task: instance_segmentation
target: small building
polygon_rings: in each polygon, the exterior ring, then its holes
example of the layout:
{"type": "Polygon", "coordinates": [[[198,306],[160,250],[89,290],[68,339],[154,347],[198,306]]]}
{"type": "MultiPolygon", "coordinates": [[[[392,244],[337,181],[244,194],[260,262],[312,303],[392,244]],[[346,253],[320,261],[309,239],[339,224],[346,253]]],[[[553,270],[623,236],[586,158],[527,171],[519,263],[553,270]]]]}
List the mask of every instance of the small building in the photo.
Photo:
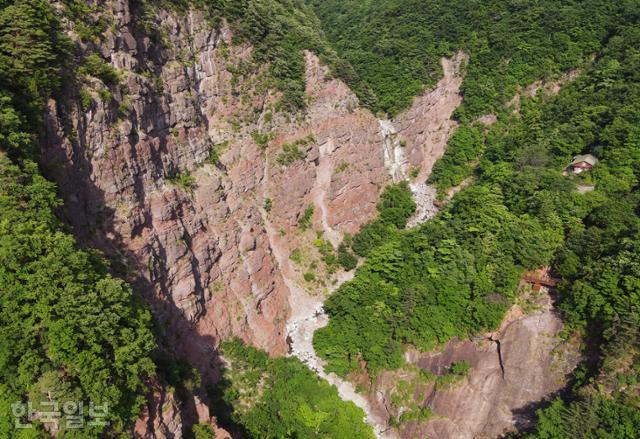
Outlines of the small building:
{"type": "Polygon", "coordinates": [[[590,154],[585,154],[583,155],[578,155],[573,158],[573,160],[568,167],[574,174],[578,174],[584,171],[590,170],[598,163],[598,159],[594,156],[590,154]]]}
{"type": "Polygon", "coordinates": [[[551,289],[556,287],[561,279],[552,271],[550,267],[542,267],[538,269],[531,271],[527,271],[523,273],[522,280],[527,283],[531,284],[533,292],[538,292],[543,286],[551,289]]]}

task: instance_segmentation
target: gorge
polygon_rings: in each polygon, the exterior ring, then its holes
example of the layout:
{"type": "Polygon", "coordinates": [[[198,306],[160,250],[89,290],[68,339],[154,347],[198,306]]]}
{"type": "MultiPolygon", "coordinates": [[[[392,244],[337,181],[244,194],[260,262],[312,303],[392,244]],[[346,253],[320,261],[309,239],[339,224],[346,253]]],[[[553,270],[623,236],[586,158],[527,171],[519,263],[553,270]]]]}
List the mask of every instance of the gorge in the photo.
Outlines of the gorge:
{"type": "MultiPolygon", "coordinates": [[[[16,402],[46,402],[64,398],[103,399],[113,406],[109,425],[79,432],[41,422],[40,416],[20,415],[42,436],[169,438],[304,437],[387,438],[568,437],[561,432],[599,427],[615,438],[637,426],[637,321],[638,153],[636,118],[637,7],[590,0],[588,5],[515,5],[509,2],[480,6],[432,1],[335,2],[297,1],[24,0],[0,2],[0,169],[1,246],[2,330],[16,335],[0,346],[0,409],[10,422],[16,402]],[[572,155],[588,151],[601,158],[592,173],[578,177],[561,174],[572,155]],[[551,289],[529,282],[527,275],[547,266],[560,279],[551,289]],[[587,183],[594,189],[585,194],[575,189],[587,183]]],[[[0,424],[0,436],[19,437],[12,422],[0,424]]]]}

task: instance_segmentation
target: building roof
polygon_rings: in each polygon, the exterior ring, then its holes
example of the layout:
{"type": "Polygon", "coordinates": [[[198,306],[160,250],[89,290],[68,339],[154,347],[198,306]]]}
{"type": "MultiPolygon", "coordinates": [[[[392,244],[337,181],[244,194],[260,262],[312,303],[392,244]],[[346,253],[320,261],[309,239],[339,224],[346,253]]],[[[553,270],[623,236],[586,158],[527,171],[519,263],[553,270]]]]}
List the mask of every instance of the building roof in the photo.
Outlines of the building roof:
{"type": "Polygon", "coordinates": [[[590,154],[585,154],[583,155],[578,155],[574,157],[572,163],[571,161],[571,165],[573,165],[584,162],[589,164],[589,165],[593,166],[598,163],[598,160],[594,155],[590,154]]]}

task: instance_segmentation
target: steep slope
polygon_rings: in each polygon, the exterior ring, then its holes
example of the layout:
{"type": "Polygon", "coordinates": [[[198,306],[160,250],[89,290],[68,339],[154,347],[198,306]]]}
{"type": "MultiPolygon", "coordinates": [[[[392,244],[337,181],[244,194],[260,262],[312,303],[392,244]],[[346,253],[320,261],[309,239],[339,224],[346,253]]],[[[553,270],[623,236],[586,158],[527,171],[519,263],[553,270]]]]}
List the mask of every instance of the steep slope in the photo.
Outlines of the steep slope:
{"type": "Polygon", "coordinates": [[[384,395],[382,399],[393,417],[406,420],[400,427],[401,436],[408,438],[418,437],[453,438],[500,437],[510,430],[529,428],[535,419],[533,409],[541,400],[560,391],[580,358],[577,340],[563,340],[560,333],[564,325],[555,311],[549,293],[545,290],[537,293],[528,293],[520,305],[513,305],[497,331],[476,336],[466,340],[452,340],[439,351],[428,353],[411,350],[404,355],[408,365],[398,371],[384,371],[376,379],[375,392],[384,395]],[[408,416],[415,405],[428,407],[433,416],[426,423],[408,416]],[[468,364],[469,370],[462,376],[450,376],[452,364],[468,364]],[[398,382],[413,383],[406,391],[398,382]]]}
{"type": "MultiPolygon", "coordinates": [[[[127,278],[152,306],[162,349],[186,360],[185,385],[174,394],[153,382],[151,402],[135,430],[142,437],[180,437],[184,424],[210,423],[228,407],[213,398],[210,385],[237,371],[217,351],[222,340],[235,336],[276,356],[292,354],[337,387],[340,395],[362,407],[377,434],[411,436],[426,433],[446,437],[499,434],[531,416],[531,407],[563,386],[577,356],[568,347],[566,363],[553,358],[562,324],[547,301],[543,311],[519,317],[481,343],[463,342],[464,335],[496,327],[514,299],[520,271],[551,262],[584,207],[556,171],[521,144],[526,136],[508,138],[509,126],[528,133],[517,117],[536,119],[539,102],[523,99],[516,115],[500,105],[519,85],[582,62],[607,33],[600,2],[589,2],[598,12],[596,24],[580,35],[580,44],[555,53],[556,43],[564,47],[562,34],[538,48],[552,60],[528,70],[526,45],[546,30],[561,27],[548,11],[539,26],[496,51],[483,51],[493,33],[476,40],[442,38],[443,47],[428,47],[428,57],[389,90],[389,78],[356,63],[365,83],[331,51],[302,2],[159,2],[112,0],[92,3],[84,22],[67,14],[80,3],[72,1],[54,3],[65,16],[64,27],[76,46],[77,78],[66,82],[62,94],[47,103],[41,161],[47,174],[58,183],[65,202],[64,215],[81,242],[102,249],[114,263],[114,271],[127,278]],[[377,200],[384,187],[408,180],[418,208],[406,231],[386,229],[351,283],[336,262],[336,248],[378,215],[377,200]],[[459,194],[441,216],[424,225],[441,206],[427,181],[454,131],[458,135],[450,151],[462,165],[464,178],[481,164],[480,183],[459,194]],[[426,400],[416,393],[402,404],[392,403],[409,374],[438,374],[426,400]],[[527,376],[537,384],[529,391],[510,371],[533,354],[537,356],[527,376]],[[443,354],[416,353],[402,358],[407,343],[425,350],[448,341],[443,354]],[[535,196],[538,191],[571,200],[568,207],[535,196]],[[374,280],[349,297],[346,292],[369,274],[374,280]],[[413,368],[405,377],[388,370],[405,361],[413,368]],[[496,110],[480,119],[497,123],[492,128],[472,123],[476,115],[496,110]],[[318,328],[324,338],[317,355],[311,340],[318,328]],[[322,306],[332,291],[328,322],[322,306]],[[515,70],[505,77],[498,72],[504,63],[515,70]],[[374,114],[365,107],[386,109],[391,115],[374,114]],[[437,62],[441,59],[443,77],[436,83],[437,62]],[[512,48],[517,55],[512,63],[504,58],[512,48]],[[528,177],[537,183],[530,198],[528,177]],[[368,95],[369,84],[382,104],[368,95]],[[443,381],[460,387],[436,388],[443,381]],[[486,149],[488,162],[476,160],[486,149]],[[428,420],[431,409],[442,418],[428,420]],[[468,357],[467,374],[459,363],[468,357]],[[379,372],[376,388],[369,378],[379,372]],[[545,376],[549,364],[559,368],[545,376]]],[[[389,55],[387,40],[372,48],[370,39],[357,50],[372,52],[394,70],[402,64],[389,55]]],[[[299,413],[305,431],[326,412],[313,406],[314,413],[299,413]]],[[[231,417],[229,431],[262,424],[231,417]]],[[[349,59],[344,36],[330,35],[341,53],[349,59]]],[[[576,145],[553,156],[556,168],[575,149],[576,145]]],[[[258,364],[279,364],[296,371],[300,364],[259,359],[258,364]]],[[[501,11],[508,23],[521,18],[511,7],[501,11]]],[[[498,18],[484,13],[483,32],[498,18]]],[[[236,416],[245,402],[230,398],[236,416]]],[[[521,15],[538,17],[541,11],[526,9],[521,15]]],[[[346,25],[334,31],[349,34],[354,29],[346,25]]],[[[363,412],[348,404],[355,420],[363,412]]],[[[416,62],[425,53],[406,52],[416,62]]],[[[353,10],[380,19],[375,11],[353,10]]]]}
{"type": "Polygon", "coordinates": [[[577,1],[573,0],[528,2],[459,0],[384,0],[380,1],[336,0],[308,0],[316,12],[328,37],[340,55],[349,62],[378,98],[378,109],[394,115],[410,106],[414,97],[436,82],[442,74],[438,61],[442,56],[448,56],[462,49],[471,56],[464,86],[465,102],[456,114],[465,119],[496,111],[522,87],[551,74],[559,74],[584,61],[595,51],[620,12],[619,6],[604,0],[577,1]]]}
{"type": "Polygon", "coordinates": [[[154,375],[153,351],[156,345],[150,326],[151,315],[125,282],[109,273],[109,264],[101,254],[80,245],[57,215],[62,206],[54,184],[43,177],[37,164],[38,136],[42,127],[43,98],[59,89],[61,82],[67,79],[64,64],[68,62],[71,45],[62,32],[60,21],[47,2],[35,0],[0,3],[0,330],[3,335],[0,345],[0,437],[48,437],[52,434],[70,435],[69,424],[89,422],[89,414],[77,408],[84,403],[94,412],[94,404],[98,405],[95,422],[86,425],[84,437],[100,437],[108,422],[115,434],[122,433],[127,425],[140,411],[149,379],[154,375]],[[71,408],[57,414],[60,423],[46,423],[33,413],[51,412],[52,401],[71,403],[71,408]]]}
{"type": "MultiPolygon", "coordinates": [[[[197,368],[206,383],[217,380],[219,365],[216,348],[222,338],[236,335],[274,355],[287,353],[287,323],[305,309],[303,296],[320,298],[331,277],[314,248],[315,232],[302,230],[299,221],[310,206],[315,206],[310,225],[336,245],[344,233],[353,233],[374,215],[379,190],[391,179],[384,156],[387,139],[374,115],[358,106],[358,98],[309,52],[305,56],[306,109],[297,115],[276,110],[280,95],[264,87],[265,67],[245,68],[251,62],[252,46],[234,44],[229,27],[212,28],[201,10],[191,9],[182,14],[160,9],[150,19],[164,38],[160,44],[141,32],[128,2],[113,0],[94,13],[114,20],[96,48],[120,79],[114,85],[90,71],[77,83],[67,84],[65,101],[50,101],[46,117],[47,135],[42,154],[49,173],[59,184],[65,200],[66,216],[80,238],[106,251],[130,275],[137,288],[151,303],[163,341],[197,368]],[[298,248],[310,249],[309,257],[317,260],[317,282],[303,280],[303,267],[295,266],[288,258],[298,248]],[[285,151],[296,151],[290,159],[285,151]]],[[[408,113],[414,123],[405,123],[397,135],[412,140],[405,147],[412,166],[431,166],[444,149],[451,114],[460,99],[452,68],[447,80],[408,113]],[[428,150],[419,137],[438,133],[436,152],[428,150]]],[[[196,392],[205,401],[204,387],[196,392]]]]}
{"type": "MultiPolygon", "coordinates": [[[[404,368],[407,345],[426,351],[449,342],[452,337],[463,339],[498,326],[509,304],[518,299],[519,278],[523,270],[553,264],[566,280],[560,284],[563,317],[569,321],[569,330],[587,336],[593,350],[574,376],[584,387],[540,413],[539,437],[568,437],[574,430],[589,438],[597,431],[607,437],[630,436],[638,421],[638,396],[633,368],[637,361],[637,335],[624,342],[613,333],[635,334],[637,296],[629,286],[637,281],[635,266],[624,261],[637,245],[637,134],[633,128],[637,113],[635,74],[638,7],[634,3],[610,11],[606,8],[593,22],[603,26],[593,39],[595,56],[579,76],[573,68],[559,77],[565,88],[550,87],[551,93],[526,93],[539,87],[538,81],[518,91],[520,100],[498,95],[471,111],[469,107],[458,113],[464,123],[453,136],[434,181],[442,191],[458,184],[452,201],[435,220],[408,232],[376,220],[352,240],[368,259],[351,282],[343,285],[327,302],[329,324],[316,333],[314,347],[327,362],[327,369],[349,377],[363,386],[375,382],[390,369],[404,368]],[[586,151],[602,159],[590,174],[575,177],[565,168],[573,156],[586,151]],[[476,110],[494,107],[496,113],[481,116],[476,110]],[[621,242],[605,238],[606,233],[625,237],[621,242]],[[618,385],[613,377],[615,367],[619,367],[618,385]]],[[[369,388],[370,397],[396,409],[392,415],[408,438],[425,430],[446,437],[501,434],[503,429],[530,427],[532,405],[518,401],[524,389],[517,378],[489,396],[497,411],[483,417],[482,400],[497,375],[507,370],[505,358],[488,373],[485,363],[473,355],[469,365],[448,350],[454,344],[464,353],[465,341],[448,344],[441,361],[450,362],[437,377],[419,367],[402,376],[390,373],[393,390],[380,399],[375,388],[369,388]],[[424,376],[437,382],[457,382],[460,389],[424,397],[419,377],[424,376]],[[464,393],[479,380],[487,385],[471,398],[464,393]],[[445,419],[429,419],[433,412],[445,419]],[[464,405],[471,409],[472,415],[463,412],[464,405]]],[[[396,8],[380,8],[386,21],[353,19],[363,9],[343,10],[333,18],[358,22],[332,30],[349,34],[362,27],[371,32],[361,39],[357,34],[342,40],[345,55],[360,43],[394,67],[392,60],[405,55],[387,49],[391,42],[371,39],[371,34],[392,36],[398,22],[418,32],[406,19],[425,12],[393,2],[383,2],[396,8]]],[[[561,389],[564,373],[571,370],[571,360],[549,386],[532,375],[535,391],[561,389]]],[[[549,345],[543,355],[536,340],[530,346],[542,357],[532,370],[549,368],[549,345]]],[[[463,82],[465,106],[483,95],[463,82]]],[[[529,354],[511,345],[508,350],[522,362],[529,354]]],[[[489,87],[502,87],[489,75],[489,87]]],[[[520,28],[506,38],[518,39],[520,28]]],[[[469,76],[475,63],[471,50],[469,76]]],[[[496,54],[487,49],[485,61],[496,54]]],[[[542,391],[530,401],[549,395],[542,391]]],[[[559,20],[577,18],[570,13],[559,20]]],[[[373,4],[361,3],[365,10],[373,4]]],[[[523,17],[504,17],[507,21],[523,17]]],[[[558,371],[551,369],[546,378],[558,371]]]]}

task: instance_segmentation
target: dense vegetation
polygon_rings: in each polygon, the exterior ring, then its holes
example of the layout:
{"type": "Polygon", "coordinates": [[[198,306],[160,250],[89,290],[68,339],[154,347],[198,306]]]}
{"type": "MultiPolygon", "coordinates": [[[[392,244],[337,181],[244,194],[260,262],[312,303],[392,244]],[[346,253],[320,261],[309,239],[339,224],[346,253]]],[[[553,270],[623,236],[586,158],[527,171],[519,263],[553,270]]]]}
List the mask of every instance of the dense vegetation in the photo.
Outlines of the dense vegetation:
{"type": "Polygon", "coordinates": [[[581,149],[598,155],[602,160],[583,184],[595,183],[597,189],[587,200],[581,222],[577,222],[568,230],[566,244],[556,258],[556,268],[565,280],[560,288],[563,312],[570,323],[583,329],[595,358],[576,373],[576,382],[567,401],[557,400],[548,408],[539,412],[539,425],[532,437],[547,438],[577,437],[620,438],[637,437],[640,426],[640,308],[640,196],[638,192],[640,157],[640,45],[640,30],[637,26],[640,10],[637,4],[626,12],[630,25],[621,24],[611,38],[592,69],[558,97],[538,119],[542,132],[529,134],[529,141],[544,147],[552,163],[556,154],[569,154],[581,149]]]}
{"type": "MultiPolygon", "coordinates": [[[[381,368],[400,367],[404,343],[410,343],[426,350],[457,335],[461,336],[497,325],[513,296],[522,268],[533,268],[548,262],[561,241],[560,225],[555,218],[539,218],[514,215],[504,204],[504,195],[496,188],[477,186],[461,194],[444,214],[417,230],[401,231],[392,225],[373,235],[369,226],[353,239],[353,250],[360,251],[359,242],[367,240],[366,261],[353,280],[343,285],[326,301],[325,308],[331,317],[329,325],[316,332],[314,341],[317,351],[329,361],[329,370],[343,374],[357,368],[359,356],[365,360],[369,371],[375,373],[381,368]]],[[[383,208],[380,218],[386,216],[383,208]]]]}
{"type": "MultiPolygon", "coordinates": [[[[120,431],[137,416],[142,402],[146,379],[155,373],[150,354],[156,343],[150,329],[150,314],[134,297],[129,286],[108,274],[106,262],[95,252],[79,249],[73,237],[66,232],[54,213],[61,203],[56,195],[54,185],[43,178],[32,160],[37,158],[37,135],[40,127],[43,99],[55,90],[63,77],[61,66],[70,49],[70,44],[60,31],[59,21],[48,2],[43,0],[27,0],[15,2],[2,2],[0,13],[0,292],[0,330],[3,335],[0,346],[0,437],[42,437],[41,424],[30,430],[14,430],[14,415],[22,411],[11,404],[29,401],[35,411],[47,411],[43,403],[48,401],[85,403],[84,417],[88,417],[89,402],[99,405],[107,404],[111,431],[120,431]]],[[[98,437],[104,429],[104,425],[88,426],[82,430],[67,430],[64,417],[60,423],[62,436],[98,437]]],[[[18,422],[27,422],[25,409],[18,422]]]]}
{"type": "Polygon", "coordinates": [[[267,62],[269,66],[270,80],[266,85],[275,86],[283,95],[281,108],[292,112],[305,106],[305,63],[302,51],[308,50],[321,57],[324,62],[331,67],[333,74],[348,83],[353,90],[358,93],[363,104],[371,107],[375,106],[375,97],[369,88],[354,71],[350,64],[341,60],[327,42],[313,11],[303,0],[231,0],[227,1],[205,0],[136,0],[141,8],[141,22],[147,31],[151,33],[156,26],[152,18],[155,4],[169,8],[183,10],[194,6],[206,10],[212,25],[219,26],[225,19],[234,31],[235,42],[248,42],[252,44],[255,68],[267,62]]]}
{"type": "Polygon", "coordinates": [[[435,163],[432,173],[429,177],[429,182],[439,189],[444,189],[461,184],[464,180],[472,175],[474,161],[483,150],[484,142],[482,130],[478,124],[463,124],[452,135],[447,144],[447,148],[443,157],[435,163]]]}
{"type": "MultiPolygon", "coordinates": [[[[362,227],[360,231],[349,244],[357,255],[362,256],[367,256],[372,248],[389,239],[389,236],[394,236],[405,227],[410,216],[415,212],[416,206],[406,181],[398,184],[386,187],[380,197],[380,201],[376,206],[379,213],[378,218],[362,227]]],[[[344,250],[345,245],[341,246],[344,250]]]]}
{"type": "Polygon", "coordinates": [[[351,402],[342,401],[338,395],[336,388],[321,379],[298,360],[294,358],[269,358],[265,353],[250,347],[245,347],[238,339],[223,344],[222,351],[227,364],[223,379],[214,387],[210,388],[210,395],[215,406],[221,407],[225,406],[229,409],[227,417],[218,419],[232,430],[235,424],[241,426],[246,437],[253,438],[340,438],[349,439],[374,437],[371,428],[363,422],[364,412],[351,402]]]}
{"type": "MultiPolygon", "coordinates": [[[[22,168],[11,163],[4,153],[0,154],[0,326],[3,336],[0,342],[0,436],[11,437],[14,422],[10,405],[27,398],[35,410],[46,410],[43,401],[73,401],[109,405],[109,418],[118,430],[137,416],[141,404],[145,378],[154,375],[154,366],[150,356],[156,342],[149,328],[151,315],[134,298],[130,288],[123,281],[110,277],[104,260],[94,252],[79,250],[73,238],[64,232],[53,211],[60,205],[53,186],[37,173],[37,168],[30,162],[22,162],[22,168]]],[[[83,430],[84,437],[95,437],[104,427],[83,430]]]]}
{"type": "Polygon", "coordinates": [[[471,55],[463,88],[465,101],[458,113],[462,118],[493,112],[500,104],[514,95],[517,86],[530,83],[544,75],[561,72],[573,67],[596,51],[619,4],[605,0],[545,0],[528,2],[504,0],[385,0],[379,1],[343,0],[309,0],[321,21],[326,34],[338,52],[373,90],[379,101],[378,108],[392,115],[409,105],[415,95],[434,83],[441,73],[439,59],[461,49],[471,55]]]}
{"type": "MultiPolygon", "coordinates": [[[[523,98],[519,113],[500,109],[498,122],[489,129],[465,123],[451,139],[449,156],[442,161],[436,183],[443,189],[475,172],[476,183],[456,196],[438,217],[416,230],[388,234],[367,252],[368,259],[352,281],[343,285],[325,306],[331,317],[329,325],[317,332],[313,344],[329,362],[329,368],[343,375],[358,367],[357,359],[364,359],[370,372],[400,365],[403,346],[407,342],[425,350],[452,337],[495,326],[513,297],[521,271],[550,263],[561,276],[560,307],[571,329],[580,331],[587,341],[588,360],[575,374],[576,382],[571,393],[539,412],[540,422],[532,437],[551,438],[580,437],[636,437],[640,420],[638,331],[640,295],[640,198],[638,194],[640,159],[640,78],[638,72],[640,57],[639,4],[630,2],[618,5],[624,11],[614,19],[592,64],[585,67],[582,75],[553,98],[523,98]],[[592,172],[578,177],[561,174],[572,156],[579,153],[593,153],[601,160],[592,172]],[[576,190],[594,185],[596,190],[583,194],[576,190]]],[[[595,22],[607,21],[596,15],[595,22]]]]}
{"type": "MultiPolygon", "coordinates": [[[[578,369],[570,394],[538,412],[540,422],[530,437],[634,437],[640,429],[639,379],[640,267],[640,28],[640,8],[636,1],[437,1],[433,0],[311,1],[334,47],[348,62],[341,61],[326,41],[314,14],[301,0],[157,1],[178,9],[194,5],[206,8],[214,25],[227,18],[238,40],[253,44],[256,64],[269,62],[270,84],[282,91],[284,109],[304,108],[304,49],[319,53],[337,75],[349,83],[367,106],[395,114],[439,76],[438,58],[463,48],[470,56],[463,88],[465,99],[457,114],[463,123],[452,138],[446,156],[435,166],[432,181],[443,190],[474,174],[476,183],[458,195],[436,219],[414,230],[403,230],[415,207],[405,183],[388,187],[381,198],[378,218],[340,246],[335,262],[350,270],[357,265],[351,251],[367,258],[353,280],[343,285],[325,304],[331,323],[317,333],[313,344],[328,361],[328,369],[343,375],[358,368],[362,358],[371,372],[400,366],[405,343],[427,350],[452,338],[494,327],[512,301],[522,270],[549,264],[562,276],[559,305],[571,328],[582,333],[591,359],[578,369]],[[583,74],[553,99],[523,98],[517,115],[501,106],[522,84],[581,65],[583,74]],[[586,151],[601,158],[593,172],[578,178],[561,174],[572,155],[586,151]],[[489,129],[473,123],[476,115],[496,112],[499,121],[489,129]],[[596,190],[582,195],[575,189],[593,184],[596,190]]],[[[0,437],[43,437],[43,428],[15,431],[12,403],[31,401],[35,409],[48,400],[108,403],[111,435],[120,433],[138,414],[147,379],[155,374],[150,316],[125,283],[111,276],[106,261],[94,251],[81,249],[55,215],[61,205],[53,185],[41,176],[36,163],[43,104],[71,75],[73,44],[62,34],[56,13],[47,0],[0,0],[0,325],[0,437]]],[[[242,429],[250,437],[373,437],[358,408],[339,399],[336,391],[295,359],[273,359],[236,341],[222,346],[229,363],[224,380],[211,391],[213,407],[230,409],[219,421],[242,429]]],[[[114,86],[121,78],[99,55],[89,55],[79,62],[78,73],[95,76],[114,86]]],[[[170,383],[199,382],[189,366],[177,367],[172,359],[160,365],[170,383]]],[[[84,41],[97,40],[108,24],[99,21],[76,27],[84,41]]],[[[104,426],[59,432],[62,437],[96,437],[104,435],[104,426]]],[[[86,2],[67,0],[65,12],[73,19],[88,16],[86,2]]],[[[142,29],[151,32],[150,0],[137,1],[142,29]]],[[[297,160],[301,153],[295,144],[283,150],[282,164],[297,160]]],[[[190,190],[192,178],[177,174],[173,182],[190,190]]],[[[213,437],[207,426],[195,426],[195,437],[213,437]]],[[[307,228],[313,211],[311,206],[300,219],[300,229],[307,228]]]]}

